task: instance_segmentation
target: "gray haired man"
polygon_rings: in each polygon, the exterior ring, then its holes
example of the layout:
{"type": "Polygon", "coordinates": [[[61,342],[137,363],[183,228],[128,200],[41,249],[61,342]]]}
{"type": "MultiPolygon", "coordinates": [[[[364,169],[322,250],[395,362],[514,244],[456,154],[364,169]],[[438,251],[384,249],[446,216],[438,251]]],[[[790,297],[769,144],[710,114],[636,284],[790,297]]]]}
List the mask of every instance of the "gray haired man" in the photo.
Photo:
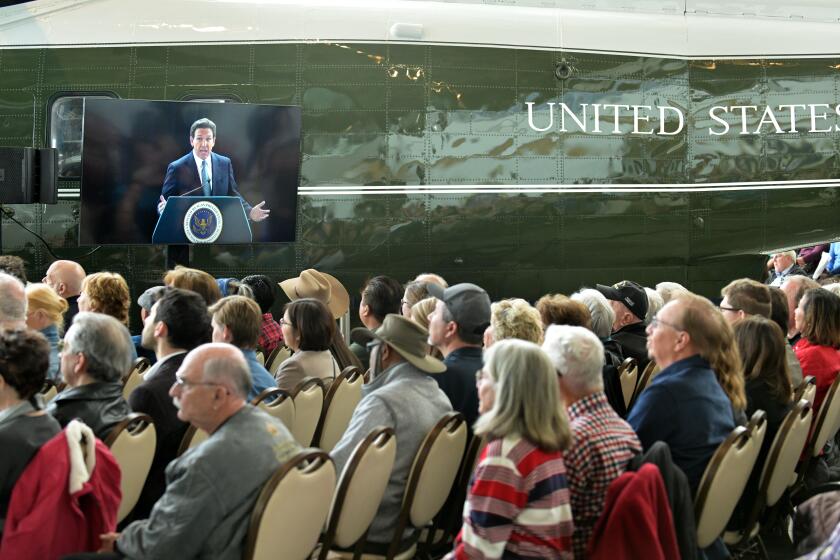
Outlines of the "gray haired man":
{"type": "Polygon", "coordinates": [[[4,272],[0,272],[0,328],[4,328],[13,329],[26,327],[26,322],[27,302],[24,285],[20,280],[13,276],[4,272]]]}

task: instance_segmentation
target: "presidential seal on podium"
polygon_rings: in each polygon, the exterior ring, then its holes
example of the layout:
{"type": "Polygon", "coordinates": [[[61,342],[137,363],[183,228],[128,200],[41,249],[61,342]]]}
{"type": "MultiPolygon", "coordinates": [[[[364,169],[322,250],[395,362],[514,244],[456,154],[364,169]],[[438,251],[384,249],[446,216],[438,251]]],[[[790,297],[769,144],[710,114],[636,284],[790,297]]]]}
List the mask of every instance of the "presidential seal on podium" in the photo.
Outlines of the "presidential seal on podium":
{"type": "Polygon", "coordinates": [[[221,234],[223,226],[223,218],[220,209],[214,204],[205,200],[196,203],[190,206],[184,216],[183,226],[185,235],[191,243],[212,243],[216,241],[221,234]]]}

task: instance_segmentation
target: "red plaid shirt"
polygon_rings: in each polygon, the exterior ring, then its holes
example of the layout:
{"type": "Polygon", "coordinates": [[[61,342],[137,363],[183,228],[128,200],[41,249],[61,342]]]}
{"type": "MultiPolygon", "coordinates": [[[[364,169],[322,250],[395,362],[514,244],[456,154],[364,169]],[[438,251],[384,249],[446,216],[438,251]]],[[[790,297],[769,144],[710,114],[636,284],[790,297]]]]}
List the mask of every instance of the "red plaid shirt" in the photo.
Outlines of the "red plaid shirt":
{"type": "Polygon", "coordinates": [[[264,349],[267,354],[273,351],[283,340],[282,330],[280,324],[274,320],[271,313],[264,313],[262,317],[261,332],[257,343],[264,349]]]}
{"type": "Polygon", "coordinates": [[[583,398],[569,407],[568,411],[573,437],[572,445],[564,456],[570,492],[575,531],[573,535],[573,549],[576,560],[585,558],[587,544],[595,525],[603,511],[607,490],[612,481],[625,472],[628,461],[642,450],[641,443],[630,425],[619,417],[608,403],[605,395],[602,391],[583,398]]]}

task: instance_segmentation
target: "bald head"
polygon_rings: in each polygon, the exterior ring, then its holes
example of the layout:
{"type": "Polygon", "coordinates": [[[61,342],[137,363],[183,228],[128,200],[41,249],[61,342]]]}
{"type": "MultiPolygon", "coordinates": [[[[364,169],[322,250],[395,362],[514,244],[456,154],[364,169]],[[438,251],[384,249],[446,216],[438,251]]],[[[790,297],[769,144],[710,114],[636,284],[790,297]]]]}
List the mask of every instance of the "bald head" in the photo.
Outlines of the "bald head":
{"type": "Polygon", "coordinates": [[[414,282],[429,283],[435,284],[445,289],[448,287],[448,284],[444,278],[437,274],[431,273],[421,273],[415,278],[414,282]]]}
{"type": "Polygon", "coordinates": [[[0,271],[0,327],[11,328],[24,328],[26,318],[27,300],[23,283],[12,275],[0,271]]]}
{"type": "Polygon", "coordinates": [[[81,265],[73,261],[65,260],[53,261],[42,280],[42,282],[48,285],[62,297],[66,299],[80,294],[82,282],[86,275],[84,270],[81,265]]]}
{"type": "Polygon", "coordinates": [[[225,386],[242,399],[246,398],[251,389],[252,383],[249,367],[241,350],[231,344],[223,343],[208,343],[197,347],[186,356],[184,363],[186,364],[188,358],[194,361],[194,367],[201,371],[204,381],[210,383],[217,383],[225,386]]]}

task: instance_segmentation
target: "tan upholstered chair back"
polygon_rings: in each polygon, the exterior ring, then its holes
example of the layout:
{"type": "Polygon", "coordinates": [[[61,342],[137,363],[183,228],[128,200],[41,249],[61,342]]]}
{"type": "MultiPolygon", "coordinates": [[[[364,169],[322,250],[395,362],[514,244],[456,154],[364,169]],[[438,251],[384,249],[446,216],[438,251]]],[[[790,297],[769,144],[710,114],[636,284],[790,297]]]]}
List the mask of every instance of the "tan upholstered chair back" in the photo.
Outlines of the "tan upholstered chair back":
{"type": "Polygon", "coordinates": [[[133,413],[114,427],[105,442],[109,447],[120,467],[122,500],[119,507],[117,522],[121,521],[130,514],[137,502],[148,475],[154,456],[156,444],[156,432],[152,419],[149,415],[133,413]]]}
{"type": "Polygon", "coordinates": [[[324,407],[318,429],[314,439],[318,448],[329,452],[340,439],[346,430],[354,411],[362,396],[362,387],[364,383],[363,375],[354,366],[349,366],[332,382],[324,400],[324,407]]]}
{"type": "Polygon", "coordinates": [[[145,371],[149,369],[150,363],[148,359],[139,356],[135,361],[131,369],[123,380],[123,398],[127,400],[134,389],[142,383],[145,371]]]}
{"type": "Polygon", "coordinates": [[[324,400],[324,388],[322,379],[307,377],[295,388],[292,394],[294,399],[295,413],[294,423],[291,431],[297,442],[307,448],[312,442],[320,418],[324,400]]]}
{"type": "Polygon", "coordinates": [[[289,431],[292,432],[295,420],[295,406],[294,401],[289,393],[278,388],[269,388],[264,390],[256,397],[251,402],[251,404],[257,406],[269,414],[280,420],[289,431]]]}
{"type": "Polygon", "coordinates": [[[58,393],[58,387],[51,381],[47,380],[44,385],[40,391],[40,393],[44,401],[44,403],[48,403],[54,399],[58,393]]]}
{"type": "Polygon", "coordinates": [[[793,402],[797,402],[800,400],[805,399],[813,406],[816,394],[816,380],[814,376],[806,376],[797,388],[795,388],[793,402]]]}
{"type": "Polygon", "coordinates": [[[276,347],[267,360],[265,367],[272,375],[276,377],[282,363],[291,356],[291,351],[286,347],[281,345],[276,347]]]}
{"type": "Polygon", "coordinates": [[[703,475],[695,500],[695,516],[697,524],[698,547],[703,548],[708,546],[723,533],[735,507],[741,496],[755,464],[766,430],[766,412],[757,410],[747,427],[737,426],[714,453],[703,475]]]}
{"type": "Polygon", "coordinates": [[[809,456],[814,457],[818,456],[829,439],[833,437],[840,427],[840,375],[837,375],[833,383],[829,388],[825,397],[816,414],[814,422],[814,428],[811,439],[808,445],[809,451],[809,456]]]}
{"type": "Polygon", "coordinates": [[[330,510],[321,558],[325,558],[330,547],[334,545],[340,548],[350,548],[365,534],[375,516],[385,491],[395,461],[397,444],[393,429],[383,427],[374,430],[356,446],[341,476],[330,510]]]}
{"type": "Polygon", "coordinates": [[[795,470],[800,458],[808,436],[812,421],[812,412],[811,403],[804,399],[798,402],[785,417],[777,433],[769,452],[762,471],[760,486],[760,492],[766,493],[766,506],[770,507],[776,504],[784,492],[796,479],[795,470]]]}
{"type": "Polygon", "coordinates": [[[248,560],[306,560],[315,547],[327,516],[336,484],[336,474],[334,464],[327,454],[313,449],[305,449],[280,467],[264,486],[253,509],[243,559],[248,560]]]}
{"type": "Polygon", "coordinates": [[[178,456],[182,455],[188,450],[196,447],[207,439],[210,436],[204,430],[200,430],[193,426],[189,426],[180,444],[178,452],[178,456]]]}
{"type": "Polygon", "coordinates": [[[638,366],[636,362],[633,358],[627,358],[622,364],[619,369],[619,374],[625,406],[629,409],[633,397],[635,392],[638,380],[638,366]]]}
{"type": "Polygon", "coordinates": [[[256,359],[259,364],[265,366],[266,357],[263,351],[259,349],[256,353],[256,359]]]}

